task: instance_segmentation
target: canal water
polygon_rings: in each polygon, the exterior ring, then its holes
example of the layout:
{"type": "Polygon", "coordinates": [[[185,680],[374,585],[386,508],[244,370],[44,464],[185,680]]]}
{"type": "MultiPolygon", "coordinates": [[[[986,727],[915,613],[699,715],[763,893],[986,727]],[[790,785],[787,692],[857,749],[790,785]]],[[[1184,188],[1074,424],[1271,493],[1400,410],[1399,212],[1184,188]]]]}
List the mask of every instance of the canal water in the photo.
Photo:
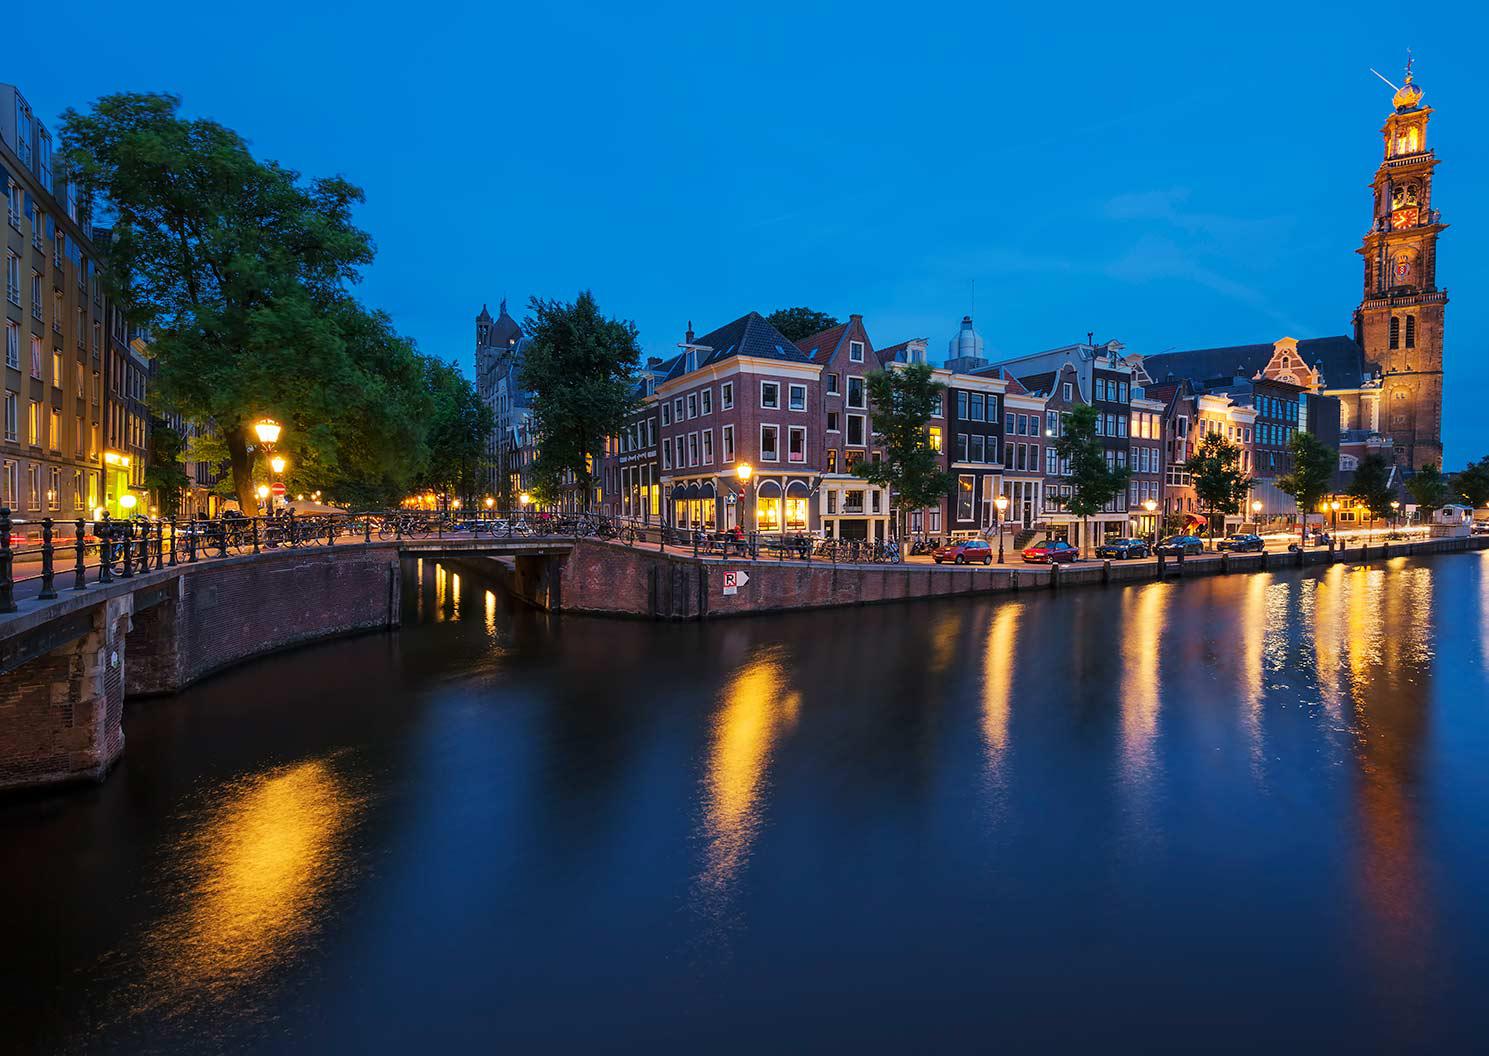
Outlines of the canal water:
{"type": "Polygon", "coordinates": [[[1489,1037],[1489,553],[1360,566],[683,625],[551,617],[516,607],[464,569],[423,565],[402,631],[306,648],[226,673],[174,698],[130,703],[125,758],[103,786],[0,804],[0,1051],[415,1052],[486,1051],[1468,1051],[1489,1037]]]}

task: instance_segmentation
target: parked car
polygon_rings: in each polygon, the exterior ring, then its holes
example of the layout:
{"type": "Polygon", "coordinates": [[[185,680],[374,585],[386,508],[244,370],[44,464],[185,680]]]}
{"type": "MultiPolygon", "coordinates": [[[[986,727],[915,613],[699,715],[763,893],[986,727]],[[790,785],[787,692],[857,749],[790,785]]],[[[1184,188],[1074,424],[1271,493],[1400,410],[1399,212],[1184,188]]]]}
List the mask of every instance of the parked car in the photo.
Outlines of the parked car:
{"type": "Polygon", "coordinates": [[[1191,554],[1196,555],[1203,553],[1204,547],[1203,541],[1199,537],[1190,535],[1175,535],[1167,538],[1158,544],[1156,551],[1159,555],[1171,556],[1191,554]]]}
{"type": "Polygon", "coordinates": [[[1075,562],[1080,551],[1065,540],[1052,540],[1027,547],[1022,552],[1022,558],[1027,563],[1075,562]]]}
{"type": "Polygon", "coordinates": [[[1238,533],[1230,536],[1217,544],[1218,549],[1236,552],[1262,552],[1265,548],[1264,540],[1259,535],[1248,533],[1238,533]]]}
{"type": "Polygon", "coordinates": [[[933,560],[938,564],[948,561],[957,564],[980,563],[987,565],[993,561],[993,555],[989,544],[983,539],[974,538],[955,541],[945,546],[935,549],[932,553],[933,560]]]}
{"type": "Polygon", "coordinates": [[[1120,560],[1150,557],[1150,547],[1146,540],[1137,538],[1109,538],[1095,549],[1096,558],[1120,560]]]}

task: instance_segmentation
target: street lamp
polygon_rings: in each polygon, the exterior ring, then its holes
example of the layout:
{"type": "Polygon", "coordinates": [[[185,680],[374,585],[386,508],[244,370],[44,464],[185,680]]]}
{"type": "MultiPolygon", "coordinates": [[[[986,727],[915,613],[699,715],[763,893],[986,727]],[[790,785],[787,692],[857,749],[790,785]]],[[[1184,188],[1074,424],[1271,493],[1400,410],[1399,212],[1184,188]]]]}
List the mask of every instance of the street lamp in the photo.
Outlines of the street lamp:
{"type": "Polygon", "coordinates": [[[277,475],[282,474],[287,464],[286,459],[279,455],[275,455],[270,460],[270,465],[273,472],[277,475]]]}
{"type": "Polygon", "coordinates": [[[1157,507],[1157,502],[1150,498],[1143,501],[1142,506],[1151,518],[1151,528],[1153,536],[1153,546],[1156,550],[1158,534],[1157,520],[1153,515],[1157,507]]]}
{"type": "Polygon", "coordinates": [[[1337,517],[1341,504],[1338,500],[1334,500],[1328,503],[1331,515],[1330,550],[1334,549],[1337,532],[1337,517]]]}
{"type": "Polygon", "coordinates": [[[1004,563],[1004,533],[1002,525],[1003,516],[1009,504],[1008,498],[1001,494],[994,499],[995,515],[995,525],[997,530],[999,543],[998,561],[1000,564],[1004,563]]]}
{"type": "Polygon", "coordinates": [[[524,491],[519,496],[519,501],[521,509],[521,516],[525,521],[526,513],[526,509],[532,498],[528,492],[524,491]]]}
{"type": "MultiPolygon", "coordinates": [[[[748,484],[753,474],[753,466],[747,462],[742,462],[736,466],[735,473],[741,485],[740,492],[741,501],[746,497],[748,484]]],[[[746,525],[750,520],[742,514],[741,519],[746,525]]]]}
{"type": "Polygon", "coordinates": [[[1393,530],[1398,526],[1399,520],[1399,512],[1401,504],[1398,500],[1392,500],[1390,504],[1392,511],[1392,522],[1391,527],[1393,530]]]}
{"type": "Polygon", "coordinates": [[[261,501],[265,501],[267,509],[267,500],[270,494],[270,488],[266,485],[260,485],[257,489],[257,496],[261,501]]]}
{"type": "Polygon", "coordinates": [[[259,440],[262,444],[271,445],[278,441],[282,429],[281,425],[272,419],[266,418],[254,423],[254,429],[259,440]]]}

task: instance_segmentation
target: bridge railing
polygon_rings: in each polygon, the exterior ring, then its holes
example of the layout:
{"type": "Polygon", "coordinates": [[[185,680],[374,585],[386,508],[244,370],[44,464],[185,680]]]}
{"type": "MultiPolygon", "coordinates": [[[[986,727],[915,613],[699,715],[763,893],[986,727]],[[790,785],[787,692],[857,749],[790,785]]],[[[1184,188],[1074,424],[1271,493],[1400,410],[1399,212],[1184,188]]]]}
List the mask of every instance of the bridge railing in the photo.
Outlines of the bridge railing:
{"type": "Polygon", "coordinates": [[[165,567],[242,555],[361,542],[427,539],[492,539],[614,535],[598,518],[527,515],[499,515],[491,511],[469,514],[400,510],[297,514],[290,512],[274,516],[169,517],[85,518],[22,517],[0,508],[0,613],[17,612],[17,597],[45,600],[165,567]]]}

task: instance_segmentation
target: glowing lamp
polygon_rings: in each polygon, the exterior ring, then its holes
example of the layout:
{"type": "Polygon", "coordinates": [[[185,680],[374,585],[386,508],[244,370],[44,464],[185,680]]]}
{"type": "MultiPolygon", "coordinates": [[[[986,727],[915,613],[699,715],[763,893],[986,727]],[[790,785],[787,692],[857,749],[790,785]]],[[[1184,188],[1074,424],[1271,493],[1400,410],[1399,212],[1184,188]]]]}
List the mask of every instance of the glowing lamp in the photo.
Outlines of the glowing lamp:
{"type": "Polygon", "coordinates": [[[1001,515],[1007,509],[1009,502],[1008,497],[999,494],[994,500],[994,504],[1001,515]]]}
{"type": "Polygon", "coordinates": [[[520,504],[525,507],[527,505],[531,502],[531,497],[529,493],[524,491],[520,494],[519,499],[520,504]]]}
{"type": "Polygon", "coordinates": [[[270,493],[270,488],[266,485],[260,485],[257,489],[257,496],[261,499],[266,499],[270,493]]]}
{"type": "Polygon", "coordinates": [[[736,468],[736,474],[739,480],[746,483],[750,480],[753,473],[753,468],[748,462],[742,462],[736,468]]]}
{"type": "Polygon", "coordinates": [[[270,464],[272,469],[275,474],[282,474],[287,464],[286,458],[276,455],[270,459],[270,464]]]}
{"type": "Polygon", "coordinates": [[[260,442],[264,444],[272,444],[277,442],[281,434],[282,428],[280,424],[271,419],[265,418],[254,424],[254,430],[260,442]]]}
{"type": "Polygon", "coordinates": [[[1145,510],[1150,514],[1156,510],[1157,502],[1150,498],[1151,499],[1144,500],[1142,504],[1145,510]]]}
{"type": "Polygon", "coordinates": [[[490,509],[494,507],[495,501],[493,497],[489,496],[485,498],[484,503],[487,509],[490,509]]]}
{"type": "Polygon", "coordinates": [[[125,494],[120,497],[120,507],[126,510],[130,510],[134,509],[138,502],[137,497],[132,494],[125,494]]]}

